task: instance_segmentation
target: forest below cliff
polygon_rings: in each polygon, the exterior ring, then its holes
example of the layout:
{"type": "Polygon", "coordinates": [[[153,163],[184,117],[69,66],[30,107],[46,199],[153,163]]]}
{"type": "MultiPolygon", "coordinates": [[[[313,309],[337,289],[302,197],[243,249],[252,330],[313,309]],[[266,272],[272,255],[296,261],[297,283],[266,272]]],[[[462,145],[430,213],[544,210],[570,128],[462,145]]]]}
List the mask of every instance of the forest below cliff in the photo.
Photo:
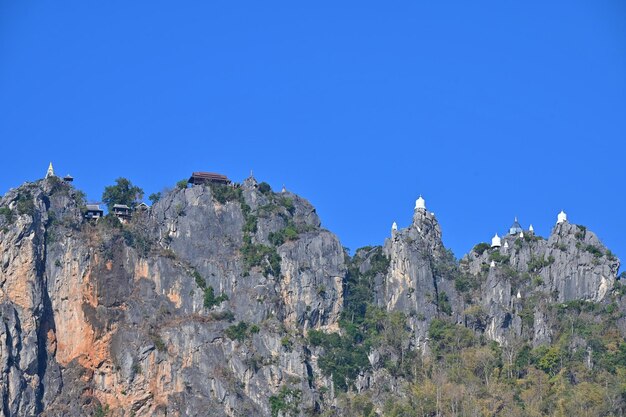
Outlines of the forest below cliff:
{"type": "Polygon", "coordinates": [[[197,416],[623,416],[626,408],[626,287],[618,277],[619,259],[587,228],[566,221],[556,224],[547,239],[531,231],[503,237],[501,246],[479,243],[459,261],[444,247],[437,218],[423,207],[416,208],[409,228],[394,231],[381,245],[357,249],[352,257],[330,231],[324,229],[312,204],[289,191],[277,192],[250,176],[241,184],[188,185],[184,182],[151,197],[152,207],[135,207],[142,190],[127,181],[105,189],[106,203],[130,205],[132,217],[109,214],[98,219],[86,218],[84,194],[59,178],[51,177],[10,190],[0,201],[0,312],[4,321],[0,329],[0,408],[6,416],[197,416]]]}

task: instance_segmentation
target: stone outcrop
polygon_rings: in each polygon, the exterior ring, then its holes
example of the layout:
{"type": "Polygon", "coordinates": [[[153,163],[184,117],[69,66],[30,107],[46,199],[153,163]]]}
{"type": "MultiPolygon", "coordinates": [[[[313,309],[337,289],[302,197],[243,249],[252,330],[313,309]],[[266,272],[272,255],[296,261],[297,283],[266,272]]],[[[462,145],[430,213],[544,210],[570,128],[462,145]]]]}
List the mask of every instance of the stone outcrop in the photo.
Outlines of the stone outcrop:
{"type": "MultiPolygon", "coordinates": [[[[305,200],[289,192],[273,193],[250,178],[236,186],[197,186],[169,191],[146,212],[136,212],[131,222],[123,226],[111,215],[95,222],[84,220],[82,193],[53,177],[10,190],[0,201],[0,361],[0,408],[4,416],[80,416],[106,413],[113,416],[271,415],[270,398],[297,397],[299,415],[333,406],[333,382],[318,369],[319,350],[310,349],[305,335],[312,329],[339,333],[349,259],[337,237],[323,228],[314,208],[305,200]]],[[[577,300],[603,301],[613,288],[620,262],[587,229],[566,222],[556,226],[547,241],[530,233],[524,238],[507,236],[508,248],[473,250],[459,264],[442,243],[440,226],[432,213],[418,207],[410,227],[395,231],[382,247],[359,250],[354,262],[362,274],[372,271],[372,302],[386,311],[405,313],[413,337],[405,349],[428,353],[428,327],[436,317],[464,325],[503,345],[524,337],[538,344],[551,341],[550,319],[544,304],[577,300]]],[[[356,389],[382,391],[380,384],[396,386],[402,382],[377,369],[383,353],[373,350],[368,357],[373,371],[358,376],[356,389]]]]}
{"type": "Polygon", "coordinates": [[[545,323],[545,313],[544,308],[546,303],[561,303],[577,300],[600,302],[604,300],[614,285],[619,267],[619,261],[599,240],[597,236],[582,226],[565,222],[556,224],[547,240],[528,231],[523,237],[516,235],[503,237],[501,247],[489,248],[486,244],[477,251],[478,246],[461,260],[461,266],[464,271],[483,283],[480,288],[481,303],[487,318],[486,333],[488,337],[501,343],[521,337],[525,331],[534,331],[529,336],[535,345],[550,341],[549,325],[545,323]],[[521,316],[534,317],[534,323],[527,323],[525,330],[521,316]]]}
{"type": "Polygon", "coordinates": [[[312,369],[306,349],[296,342],[310,328],[335,329],[342,304],[345,263],[343,248],[335,236],[320,228],[320,221],[310,203],[292,194],[261,193],[251,180],[220,204],[210,187],[200,186],[170,192],[147,213],[137,215],[124,229],[111,217],[90,224],[82,219],[80,194],[54,177],[10,191],[0,202],[5,208],[0,239],[2,314],[1,344],[3,413],[11,415],[88,415],[107,409],[114,415],[196,415],[198,410],[214,410],[212,415],[269,415],[268,398],[285,386],[299,390],[303,404],[313,407],[319,396],[310,387],[312,369]],[[264,256],[260,265],[250,265],[241,251],[246,238],[255,249],[262,246],[279,257],[280,273],[264,271],[264,256]],[[289,226],[298,233],[272,245],[268,237],[289,226]],[[229,338],[226,329],[241,323],[245,330],[229,338]],[[246,223],[255,225],[244,233],[246,223]]]}
{"type": "Polygon", "coordinates": [[[413,216],[413,223],[407,228],[392,232],[392,237],[386,240],[383,251],[390,261],[388,272],[384,278],[381,290],[377,295],[378,303],[390,311],[400,311],[407,314],[418,345],[424,347],[428,326],[431,320],[444,312],[457,297],[450,274],[455,267],[453,255],[446,250],[442,242],[442,233],[438,222],[433,214],[423,209],[416,209],[413,216]]]}

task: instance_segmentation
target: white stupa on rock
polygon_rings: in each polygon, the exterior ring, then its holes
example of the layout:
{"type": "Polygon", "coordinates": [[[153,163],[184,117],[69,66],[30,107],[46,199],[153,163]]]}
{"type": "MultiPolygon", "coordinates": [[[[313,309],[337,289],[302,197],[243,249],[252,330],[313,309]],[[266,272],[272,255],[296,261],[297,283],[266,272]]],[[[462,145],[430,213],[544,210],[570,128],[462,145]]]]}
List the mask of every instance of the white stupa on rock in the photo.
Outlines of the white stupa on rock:
{"type": "Polygon", "coordinates": [[[52,162],[50,162],[45,178],[53,177],[55,176],[52,164],[52,162]]]}
{"type": "Polygon", "coordinates": [[[420,195],[415,204],[415,210],[419,210],[418,209],[422,210],[426,210],[425,201],[421,195],[420,195]]]}
{"type": "Polygon", "coordinates": [[[497,232],[492,239],[491,248],[501,247],[501,239],[498,235],[497,232]]]}
{"type": "Polygon", "coordinates": [[[520,232],[519,236],[520,238],[524,238],[524,233],[522,232],[520,232]]]}
{"type": "Polygon", "coordinates": [[[495,267],[495,262],[493,259],[490,264],[490,266],[491,268],[495,267]]]}
{"type": "Polygon", "coordinates": [[[392,225],[392,231],[397,231],[398,227],[396,222],[394,221],[392,225]]]}
{"type": "Polygon", "coordinates": [[[506,249],[507,249],[509,248],[508,241],[505,241],[504,246],[502,246],[506,249]]]}
{"type": "Polygon", "coordinates": [[[567,222],[567,217],[566,213],[562,210],[561,211],[557,217],[557,224],[567,222]]]}
{"type": "Polygon", "coordinates": [[[532,224],[530,224],[529,229],[528,228],[529,232],[534,232],[534,228],[532,224]]]}

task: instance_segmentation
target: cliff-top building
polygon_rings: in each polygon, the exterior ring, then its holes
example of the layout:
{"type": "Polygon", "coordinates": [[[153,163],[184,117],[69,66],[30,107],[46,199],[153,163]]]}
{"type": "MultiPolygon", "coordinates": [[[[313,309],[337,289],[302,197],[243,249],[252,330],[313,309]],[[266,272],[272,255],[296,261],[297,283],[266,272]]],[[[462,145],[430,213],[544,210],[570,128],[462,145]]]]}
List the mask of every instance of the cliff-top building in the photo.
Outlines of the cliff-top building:
{"type": "Polygon", "coordinates": [[[519,222],[518,221],[517,217],[514,218],[514,222],[511,226],[509,230],[509,234],[512,235],[519,235],[523,231],[521,226],[519,222]]]}
{"type": "Polygon", "coordinates": [[[422,210],[426,210],[425,201],[421,195],[420,195],[415,204],[415,210],[419,210],[418,209],[422,210]]]}

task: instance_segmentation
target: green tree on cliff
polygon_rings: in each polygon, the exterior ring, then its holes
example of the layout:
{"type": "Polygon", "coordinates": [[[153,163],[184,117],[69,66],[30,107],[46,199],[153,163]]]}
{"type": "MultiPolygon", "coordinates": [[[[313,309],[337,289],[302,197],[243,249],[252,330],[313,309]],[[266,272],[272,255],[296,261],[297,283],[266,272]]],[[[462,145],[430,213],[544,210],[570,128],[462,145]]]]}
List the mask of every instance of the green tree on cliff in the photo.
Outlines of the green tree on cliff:
{"type": "Polygon", "coordinates": [[[133,207],[144,197],[144,191],[139,187],[132,184],[130,180],[122,177],[116,179],[116,185],[113,185],[105,187],[102,197],[102,201],[106,204],[109,210],[111,210],[115,204],[129,205],[129,207],[133,207]]]}

